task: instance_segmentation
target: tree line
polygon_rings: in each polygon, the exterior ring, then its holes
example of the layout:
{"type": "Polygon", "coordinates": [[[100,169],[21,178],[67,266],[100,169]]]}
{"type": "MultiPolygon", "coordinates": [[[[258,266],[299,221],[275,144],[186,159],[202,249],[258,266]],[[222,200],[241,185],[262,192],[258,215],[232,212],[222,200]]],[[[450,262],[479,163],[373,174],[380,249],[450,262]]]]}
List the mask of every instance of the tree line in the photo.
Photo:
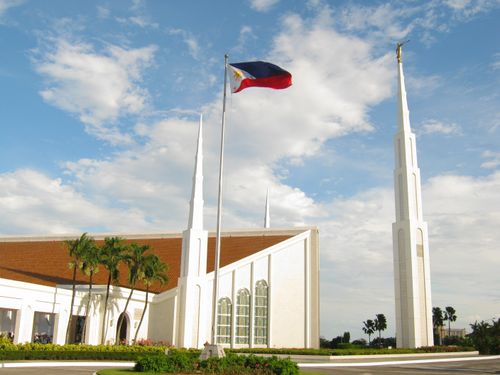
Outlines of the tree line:
{"type": "Polygon", "coordinates": [[[79,238],[65,241],[65,245],[69,253],[71,260],[68,265],[72,272],[72,293],[65,342],[69,343],[70,330],[73,317],[73,312],[76,290],[76,280],[77,272],[81,272],[89,278],[88,291],[88,297],[86,305],[82,337],[84,343],[92,294],[93,280],[94,276],[102,266],[108,273],[106,292],[104,305],[105,305],[101,329],[101,344],[104,344],[106,319],[110,308],[109,301],[110,287],[118,282],[120,274],[119,268],[121,264],[125,264],[128,271],[127,283],[130,290],[126,303],[117,325],[115,343],[119,342],[119,335],[128,306],[138,283],[142,283],[146,289],[145,301],[140,320],[137,327],[133,341],[136,342],[139,330],[143,321],[148,304],[148,299],[150,287],[153,283],[158,282],[162,285],[169,281],[166,273],[169,267],[155,254],[148,253],[151,249],[149,245],[139,245],[135,243],[126,243],[124,239],[119,237],[106,237],[101,246],[98,246],[93,238],[84,233],[79,238]]]}

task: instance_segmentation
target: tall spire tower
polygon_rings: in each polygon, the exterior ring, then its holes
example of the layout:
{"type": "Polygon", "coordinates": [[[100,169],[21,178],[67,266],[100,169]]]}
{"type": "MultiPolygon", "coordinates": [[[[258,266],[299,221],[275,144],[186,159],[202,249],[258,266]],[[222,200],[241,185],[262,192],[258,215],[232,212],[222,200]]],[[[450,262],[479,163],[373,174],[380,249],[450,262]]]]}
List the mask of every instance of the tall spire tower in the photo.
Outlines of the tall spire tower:
{"type": "Polygon", "coordinates": [[[203,228],[203,165],[202,142],[202,116],[200,115],[197,149],[195,161],[188,227],[183,233],[181,268],[178,283],[177,315],[178,323],[177,339],[175,343],[176,347],[201,347],[207,338],[201,336],[206,331],[205,326],[206,322],[200,314],[205,308],[205,300],[207,253],[207,243],[208,233],[203,228]]]}
{"type": "Polygon", "coordinates": [[[270,203],[269,199],[270,199],[269,193],[269,189],[268,187],[267,191],[265,207],[264,227],[265,228],[270,228],[270,203]]]}
{"type": "Polygon", "coordinates": [[[398,130],[394,138],[395,156],[395,168],[394,173],[396,220],[392,227],[393,233],[394,274],[396,315],[396,333],[397,347],[408,348],[413,348],[433,345],[433,334],[428,237],[427,223],[423,221],[421,191],[420,171],[418,167],[415,138],[415,134],[411,131],[402,64],[402,43],[398,43],[397,47],[398,85],[398,130]]]}

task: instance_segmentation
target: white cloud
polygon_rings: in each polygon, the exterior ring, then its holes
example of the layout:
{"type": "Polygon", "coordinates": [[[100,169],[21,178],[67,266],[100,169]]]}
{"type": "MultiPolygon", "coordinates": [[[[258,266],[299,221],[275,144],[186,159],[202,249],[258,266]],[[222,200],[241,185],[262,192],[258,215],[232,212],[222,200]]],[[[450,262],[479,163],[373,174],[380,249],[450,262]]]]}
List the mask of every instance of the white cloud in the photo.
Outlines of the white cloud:
{"type": "Polygon", "coordinates": [[[135,232],[149,227],[149,223],[144,220],[144,214],[135,208],[115,209],[89,201],[72,186],[64,183],[59,179],[52,179],[36,171],[26,169],[10,173],[0,174],[0,209],[2,213],[0,220],[0,227],[8,228],[8,234],[59,234],[78,233],[84,230],[93,230],[98,227],[106,229],[110,227],[111,222],[113,230],[135,232]]]}
{"type": "Polygon", "coordinates": [[[189,32],[185,30],[181,29],[170,29],[169,32],[170,35],[180,35],[183,41],[186,45],[188,49],[190,55],[195,59],[199,59],[200,55],[200,47],[198,42],[196,38],[189,32]]]}
{"type": "Polygon", "coordinates": [[[46,88],[39,93],[45,101],[65,111],[77,115],[82,122],[87,125],[88,131],[100,138],[115,143],[130,143],[130,136],[122,134],[115,124],[116,119],[126,115],[140,113],[146,106],[148,99],[148,91],[140,86],[142,71],[152,63],[156,47],[152,46],[136,49],[126,49],[116,46],[110,45],[103,54],[98,54],[91,45],[83,43],[73,42],[61,38],[51,40],[54,44],[53,48],[41,52],[41,56],[35,61],[36,70],[46,78],[46,88]]]}
{"type": "Polygon", "coordinates": [[[376,6],[366,6],[352,5],[343,9],[340,15],[340,22],[346,30],[367,32],[371,34],[374,39],[379,39],[383,35],[388,39],[396,41],[405,38],[412,30],[416,24],[406,22],[407,17],[416,11],[408,7],[393,6],[390,2],[376,6]]]}
{"type": "Polygon", "coordinates": [[[139,16],[133,16],[126,18],[120,17],[116,17],[115,20],[121,24],[132,25],[138,26],[142,28],[152,28],[156,29],[159,27],[159,23],[153,22],[147,17],[145,16],[141,16],[137,15],[139,16]]]}
{"type": "Polygon", "coordinates": [[[257,11],[261,12],[265,12],[271,9],[275,4],[279,2],[279,0],[250,0],[250,4],[251,8],[257,11]]]}
{"type": "Polygon", "coordinates": [[[480,13],[486,12],[495,7],[498,6],[498,0],[448,0],[444,2],[453,12],[453,16],[456,18],[466,20],[480,13]]]}
{"type": "Polygon", "coordinates": [[[9,9],[18,6],[22,5],[25,1],[26,0],[0,0],[0,20],[8,10],[9,9]]]}
{"type": "Polygon", "coordinates": [[[435,75],[425,76],[416,76],[412,71],[412,75],[405,77],[405,80],[407,92],[409,92],[413,95],[418,95],[423,96],[431,94],[435,90],[442,85],[443,82],[440,76],[435,75]]]}
{"type": "Polygon", "coordinates": [[[486,12],[499,5],[497,0],[481,0],[477,1],[459,0],[450,0],[446,2],[433,1],[401,4],[400,2],[388,2],[380,4],[363,6],[358,4],[352,4],[342,9],[339,15],[339,23],[345,30],[359,32],[371,40],[384,43],[390,40],[394,43],[399,40],[403,40],[409,36],[420,39],[424,44],[432,44],[435,40],[435,32],[447,32],[458,22],[467,22],[477,14],[486,12]]]}
{"type": "Polygon", "coordinates": [[[419,133],[424,135],[431,134],[457,135],[462,135],[461,127],[456,124],[452,123],[445,123],[434,119],[430,119],[423,123],[419,128],[419,133]]]}
{"type": "MultiPolygon", "coordinates": [[[[324,16],[311,25],[296,15],[290,15],[283,18],[283,31],[274,39],[273,48],[267,59],[281,66],[293,74],[293,85],[285,90],[248,89],[232,96],[228,112],[231,129],[237,136],[229,147],[233,149],[242,160],[251,157],[273,163],[282,158],[299,158],[316,154],[326,140],[353,132],[373,130],[368,115],[369,108],[391,95],[391,79],[395,76],[391,64],[392,60],[390,55],[374,56],[370,44],[360,39],[337,33],[332,27],[332,20],[324,16]]],[[[211,109],[214,118],[219,118],[220,102],[217,100],[211,109]]]]}
{"type": "Polygon", "coordinates": [[[109,17],[110,13],[110,9],[104,6],[98,5],[97,8],[98,18],[102,19],[106,19],[109,17]]]}
{"type": "Polygon", "coordinates": [[[499,70],[500,68],[500,51],[499,53],[495,53],[494,58],[494,60],[492,64],[491,65],[494,70],[499,70]]]}
{"type": "Polygon", "coordinates": [[[252,27],[248,26],[249,25],[245,25],[241,27],[239,35],[238,42],[237,46],[232,49],[234,50],[241,53],[245,50],[245,46],[248,41],[252,39],[256,39],[257,38],[253,31],[252,27]]]}
{"type": "Polygon", "coordinates": [[[483,152],[481,156],[484,158],[488,158],[491,160],[486,161],[481,164],[481,168],[490,169],[495,169],[499,167],[500,167],[500,152],[495,152],[488,150],[487,150],[483,152]]]}

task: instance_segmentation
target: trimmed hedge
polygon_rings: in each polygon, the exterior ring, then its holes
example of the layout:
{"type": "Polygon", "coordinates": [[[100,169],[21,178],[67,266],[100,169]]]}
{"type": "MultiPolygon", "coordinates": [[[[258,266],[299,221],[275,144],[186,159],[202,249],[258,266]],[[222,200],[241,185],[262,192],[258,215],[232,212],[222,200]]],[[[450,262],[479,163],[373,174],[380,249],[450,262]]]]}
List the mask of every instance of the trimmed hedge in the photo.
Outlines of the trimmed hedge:
{"type": "MultiPolygon", "coordinates": [[[[18,344],[13,344],[5,340],[0,340],[0,360],[123,360],[136,361],[140,355],[157,355],[165,352],[167,346],[145,346],[135,345],[131,346],[123,345],[91,345],[77,344],[63,345],[34,343],[18,344]]],[[[173,351],[192,353],[197,356],[200,354],[201,350],[196,350],[174,349],[173,351]]]]}
{"type": "Polygon", "coordinates": [[[223,358],[210,358],[207,360],[201,361],[192,353],[173,352],[168,355],[153,355],[140,357],[135,366],[135,371],[144,372],[187,373],[199,372],[213,374],[236,374],[243,375],[247,374],[268,375],[274,374],[281,375],[295,375],[299,373],[297,364],[289,359],[283,359],[275,357],[258,357],[254,355],[244,356],[229,353],[223,358]]]}

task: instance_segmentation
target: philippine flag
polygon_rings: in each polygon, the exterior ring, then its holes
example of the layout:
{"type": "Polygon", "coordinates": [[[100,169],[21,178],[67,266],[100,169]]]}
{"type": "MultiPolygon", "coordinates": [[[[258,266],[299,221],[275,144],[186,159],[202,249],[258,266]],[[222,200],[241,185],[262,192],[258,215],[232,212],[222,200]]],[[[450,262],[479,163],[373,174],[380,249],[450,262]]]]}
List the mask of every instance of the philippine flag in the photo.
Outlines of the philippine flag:
{"type": "Polygon", "coordinates": [[[232,93],[236,93],[248,87],[263,87],[277,89],[284,89],[292,85],[292,75],[283,69],[271,63],[260,61],[253,62],[234,63],[228,64],[231,89],[232,93]]]}

